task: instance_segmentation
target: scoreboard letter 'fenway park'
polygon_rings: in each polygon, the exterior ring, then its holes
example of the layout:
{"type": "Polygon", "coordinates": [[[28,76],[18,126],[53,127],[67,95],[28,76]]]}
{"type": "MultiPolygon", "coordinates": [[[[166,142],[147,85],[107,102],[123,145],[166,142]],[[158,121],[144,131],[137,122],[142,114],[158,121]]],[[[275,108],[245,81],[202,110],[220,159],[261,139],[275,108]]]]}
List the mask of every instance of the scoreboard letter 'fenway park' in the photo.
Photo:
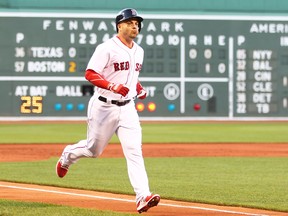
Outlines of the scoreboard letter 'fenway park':
{"type": "MultiPolygon", "coordinates": [[[[222,119],[226,120],[249,119],[288,119],[288,18],[284,16],[206,15],[180,15],[143,13],[144,20],[141,32],[136,41],[144,48],[145,52],[144,64],[140,73],[140,80],[148,95],[146,99],[142,101],[136,99],[135,103],[141,119],[222,119]]],[[[11,118],[15,117],[32,118],[85,118],[88,101],[94,91],[93,87],[83,78],[86,66],[96,46],[111,37],[115,32],[115,25],[114,14],[94,13],[68,13],[0,12],[0,82],[1,86],[0,97],[0,118],[11,118]]]]}

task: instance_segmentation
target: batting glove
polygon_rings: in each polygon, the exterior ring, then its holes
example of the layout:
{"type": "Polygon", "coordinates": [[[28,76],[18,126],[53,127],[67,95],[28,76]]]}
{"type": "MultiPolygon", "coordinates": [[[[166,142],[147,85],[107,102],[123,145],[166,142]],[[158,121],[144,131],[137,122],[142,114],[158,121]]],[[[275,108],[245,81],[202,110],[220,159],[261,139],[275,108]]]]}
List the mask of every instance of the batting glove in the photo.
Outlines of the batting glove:
{"type": "Polygon", "coordinates": [[[109,90],[115,93],[120,94],[125,97],[128,93],[129,92],[129,88],[122,84],[118,84],[110,83],[108,87],[109,90]]]}
{"type": "Polygon", "coordinates": [[[137,98],[141,99],[142,100],[146,98],[147,97],[147,93],[140,83],[138,81],[136,88],[137,94],[137,98]]]}

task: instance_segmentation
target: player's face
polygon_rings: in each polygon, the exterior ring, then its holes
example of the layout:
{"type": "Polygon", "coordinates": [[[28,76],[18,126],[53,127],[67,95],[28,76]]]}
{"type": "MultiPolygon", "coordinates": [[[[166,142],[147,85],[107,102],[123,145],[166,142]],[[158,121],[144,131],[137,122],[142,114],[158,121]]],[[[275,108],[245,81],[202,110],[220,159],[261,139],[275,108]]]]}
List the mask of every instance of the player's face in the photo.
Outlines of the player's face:
{"type": "Polygon", "coordinates": [[[132,40],[136,38],[139,32],[139,21],[138,23],[137,19],[132,19],[125,21],[121,23],[118,25],[119,33],[124,37],[128,39],[132,39],[132,40]]]}

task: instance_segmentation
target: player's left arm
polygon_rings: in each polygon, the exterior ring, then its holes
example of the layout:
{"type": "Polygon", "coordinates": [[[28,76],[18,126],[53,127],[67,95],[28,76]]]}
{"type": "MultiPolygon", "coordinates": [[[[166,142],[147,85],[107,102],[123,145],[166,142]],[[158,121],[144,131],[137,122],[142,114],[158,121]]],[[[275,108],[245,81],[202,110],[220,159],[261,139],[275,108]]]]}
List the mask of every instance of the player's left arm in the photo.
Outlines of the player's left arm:
{"type": "Polygon", "coordinates": [[[137,94],[137,98],[141,99],[142,100],[146,98],[147,97],[147,93],[146,91],[141,84],[140,81],[138,81],[136,87],[137,94]]]}

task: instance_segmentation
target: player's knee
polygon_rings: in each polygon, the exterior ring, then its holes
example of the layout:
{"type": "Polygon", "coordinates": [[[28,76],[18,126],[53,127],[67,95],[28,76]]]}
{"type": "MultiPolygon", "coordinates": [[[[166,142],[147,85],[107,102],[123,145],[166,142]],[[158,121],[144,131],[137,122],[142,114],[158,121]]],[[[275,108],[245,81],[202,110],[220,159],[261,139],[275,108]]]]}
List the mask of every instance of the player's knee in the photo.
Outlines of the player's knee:
{"type": "Polygon", "coordinates": [[[102,153],[102,151],[96,150],[92,151],[88,150],[89,152],[89,157],[94,158],[95,158],[99,157],[102,153]]]}

